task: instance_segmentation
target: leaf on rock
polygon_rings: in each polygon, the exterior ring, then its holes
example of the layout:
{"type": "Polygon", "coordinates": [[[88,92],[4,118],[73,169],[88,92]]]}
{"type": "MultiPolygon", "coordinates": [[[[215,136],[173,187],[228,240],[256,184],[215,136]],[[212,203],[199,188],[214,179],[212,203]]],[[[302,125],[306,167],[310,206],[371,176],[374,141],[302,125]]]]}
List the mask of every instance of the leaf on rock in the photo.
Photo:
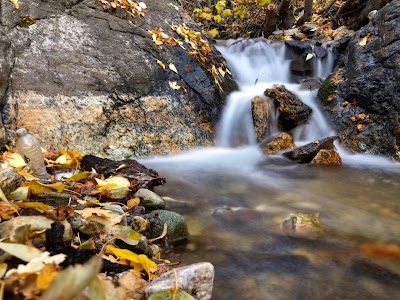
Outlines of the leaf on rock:
{"type": "Polygon", "coordinates": [[[4,154],[4,158],[8,163],[11,167],[16,168],[21,168],[27,165],[23,157],[18,153],[15,153],[7,152],[4,154]]]}
{"type": "Polygon", "coordinates": [[[164,63],[162,61],[158,60],[157,59],[157,64],[162,68],[165,70],[165,68],[166,68],[164,63]]]}
{"type": "Polygon", "coordinates": [[[174,64],[170,63],[169,65],[169,69],[170,69],[174,72],[178,74],[178,72],[174,64]]]}
{"type": "Polygon", "coordinates": [[[170,82],[172,81],[169,81],[169,85],[172,89],[177,90],[178,90],[182,87],[178,85],[176,81],[170,82]]]}
{"type": "Polygon", "coordinates": [[[9,202],[7,198],[1,188],[0,189],[0,200],[6,203],[8,203],[9,202]]]}
{"type": "Polygon", "coordinates": [[[151,295],[148,299],[149,300],[195,300],[195,298],[186,292],[180,289],[164,289],[166,290],[161,290],[151,295]]]}
{"type": "Polygon", "coordinates": [[[18,0],[10,0],[10,1],[14,6],[16,9],[19,9],[19,4],[18,0]]]}
{"type": "Polygon", "coordinates": [[[87,177],[92,173],[90,172],[79,172],[81,173],[77,173],[65,180],[67,182],[78,182],[82,180],[89,178],[87,177]]]}
{"type": "Polygon", "coordinates": [[[57,182],[50,184],[43,184],[37,181],[32,181],[30,182],[25,182],[24,185],[29,187],[30,192],[35,195],[42,193],[51,192],[57,191],[56,192],[60,193],[65,189],[65,185],[61,182],[57,182]]]}
{"type": "Polygon", "coordinates": [[[96,207],[97,208],[92,208],[88,207],[90,208],[85,208],[81,210],[75,210],[75,212],[79,214],[88,220],[91,220],[96,221],[107,226],[112,226],[117,224],[121,222],[125,216],[125,215],[116,214],[112,213],[112,211],[96,207]]]}
{"type": "Polygon", "coordinates": [[[46,291],[42,295],[42,300],[46,300],[61,299],[66,300],[73,299],[81,293],[83,289],[89,285],[97,276],[100,271],[102,264],[102,259],[97,256],[93,256],[89,261],[82,265],[70,266],[61,272],[46,291]]]}

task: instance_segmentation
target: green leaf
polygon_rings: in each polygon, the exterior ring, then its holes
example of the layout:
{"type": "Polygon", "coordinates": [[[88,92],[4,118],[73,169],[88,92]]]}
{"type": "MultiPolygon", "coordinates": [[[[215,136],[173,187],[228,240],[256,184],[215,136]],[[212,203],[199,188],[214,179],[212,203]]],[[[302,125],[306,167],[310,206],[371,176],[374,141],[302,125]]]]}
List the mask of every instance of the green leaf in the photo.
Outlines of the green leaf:
{"type": "Polygon", "coordinates": [[[151,295],[148,299],[149,300],[195,300],[195,298],[186,292],[180,289],[164,289],[166,290],[161,290],[151,295]]]}

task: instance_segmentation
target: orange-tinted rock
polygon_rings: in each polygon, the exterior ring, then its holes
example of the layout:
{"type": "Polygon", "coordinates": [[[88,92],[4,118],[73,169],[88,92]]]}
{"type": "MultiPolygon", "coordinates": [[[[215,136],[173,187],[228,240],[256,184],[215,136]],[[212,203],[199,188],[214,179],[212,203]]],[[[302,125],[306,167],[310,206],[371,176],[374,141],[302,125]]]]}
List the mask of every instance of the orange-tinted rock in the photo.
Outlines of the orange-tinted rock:
{"type": "Polygon", "coordinates": [[[341,158],[338,152],[334,150],[329,150],[321,149],[311,162],[313,164],[335,165],[338,165],[342,163],[341,158]]]}
{"type": "Polygon", "coordinates": [[[262,149],[263,153],[272,155],[277,153],[283,150],[288,150],[293,149],[296,147],[294,143],[293,137],[288,133],[282,132],[284,133],[281,133],[277,136],[270,142],[264,147],[262,149]]]}
{"type": "Polygon", "coordinates": [[[252,99],[252,114],[257,141],[260,142],[267,134],[269,130],[271,119],[270,121],[271,113],[271,109],[273,109],[273,105],[272,101],[268,99],[264,99],[258,96],[257,96],[252,99]]]}

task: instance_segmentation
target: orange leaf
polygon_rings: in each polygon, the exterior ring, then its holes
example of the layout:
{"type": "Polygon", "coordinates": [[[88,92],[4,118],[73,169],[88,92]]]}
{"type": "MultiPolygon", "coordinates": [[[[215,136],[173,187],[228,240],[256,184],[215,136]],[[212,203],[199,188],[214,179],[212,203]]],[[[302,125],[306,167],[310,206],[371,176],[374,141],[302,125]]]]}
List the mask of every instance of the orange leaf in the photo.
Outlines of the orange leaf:
{"type": "Polygon", "coordinates": [[[46,264],[39,274],[36,280],[36,283],[39,290],[47,290],[48,288],[54,280],[58,275],[60,271],[59,267],[57,265],[51,264],[46,264]]]}
{"type": "Polygon", "coordinates": [[[391,259],[400,259],[400,245],[391,244],[369,243],[365,243],[360,246],[360,250],[365,254],[370,256],[386,258],[391,259]]]}

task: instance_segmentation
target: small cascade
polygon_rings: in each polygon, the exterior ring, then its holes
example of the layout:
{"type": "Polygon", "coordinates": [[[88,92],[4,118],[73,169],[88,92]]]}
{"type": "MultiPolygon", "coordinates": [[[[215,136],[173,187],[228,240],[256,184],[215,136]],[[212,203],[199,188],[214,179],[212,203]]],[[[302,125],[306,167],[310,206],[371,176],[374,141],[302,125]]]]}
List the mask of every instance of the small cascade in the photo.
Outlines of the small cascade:
{"type": "MultiPolygon", "coordinates": [[[[295,129],[293,134],[297,143],[301,144],[334,134],[333,130],[326,120],[316,100],[316,91],[302,89],[300,85],[294,82],[290,69],[291,56],[285,43],[270,43],[264,39],[256,39],[252,40],[240,40],[216,46],[226,60],[241,90],[230,95],[221,120],[217,136],[217,145],[223,147],[235,147],[247,144],[254,145],[256,142],[251,111],[251,99],[256,96],[263,96],[265,89],[284,84],[287,89],[298,96],[302,101],[313,109],[313,115],[308,123],[295,129]]],[[[314,76],[323,79],[333,70],[334,56],[330,48],[325,48],[327,54],[323,59],[315,58],[314,71],[314,76]]],[[[271,127],[277,129],[277,116],[271,127]]]]}

